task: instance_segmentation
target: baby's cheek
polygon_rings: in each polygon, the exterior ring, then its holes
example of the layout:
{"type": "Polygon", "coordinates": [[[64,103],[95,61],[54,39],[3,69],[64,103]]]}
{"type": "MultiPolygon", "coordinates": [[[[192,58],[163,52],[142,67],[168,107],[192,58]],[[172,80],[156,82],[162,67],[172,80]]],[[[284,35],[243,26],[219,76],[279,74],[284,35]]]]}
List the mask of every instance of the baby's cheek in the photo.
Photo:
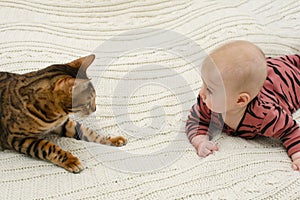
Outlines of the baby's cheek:
{"type": "Polygon", "coordinates": [[[211,110],[213,110],[215,112],[221,113],[226,111],[226,107],[225,102],[224,100],[223,102],[221,98],[218,99],[218,98],[214,99],[213,99],[211,104],[210,106],[211,110]]]}
{"type": "Polygon", "coordinates": [[[211,99],[207,99],[204,101],[207,107],[211,110],[212,108],[212,103],[211,99]]]}

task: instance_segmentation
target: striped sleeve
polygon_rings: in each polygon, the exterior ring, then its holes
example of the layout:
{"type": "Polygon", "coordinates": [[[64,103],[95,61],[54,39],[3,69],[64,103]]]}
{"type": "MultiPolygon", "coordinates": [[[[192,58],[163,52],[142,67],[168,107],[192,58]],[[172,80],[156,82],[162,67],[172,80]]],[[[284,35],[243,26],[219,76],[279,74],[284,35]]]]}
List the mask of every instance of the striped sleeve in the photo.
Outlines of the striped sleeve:
{"type": "Polygon", "coordinates": [[[275,106],[270,109],[265,118],[261,127],[261,132],[264,136],[278,138],[281,140],[284,146],[287,150],[289,156],[290,156],[295,153],[300,151],[300,130],[299,126],[292,116],[287,113],[279,107],[275,106]]]}
{"type": "Polygon", "coordinates": [[[297,55],[289,55],[284,57],[285,60],[289,63],[295,66],[299,69],[300,69],[300,55],[299,55],[295,54],[297,55]]]}
{"type": "Polygon", "coordinates": [[[206,105],[198,95],[197,102],[197,103],[193,105],[190,111],[190,113],[187,120],[186,127],[186,133],[189,140],[190,141],[192,141],[193,138],[198,135],[205,135],[208,133],[209,125],[211,117],[211,112],[207,107],[206,105]]]}

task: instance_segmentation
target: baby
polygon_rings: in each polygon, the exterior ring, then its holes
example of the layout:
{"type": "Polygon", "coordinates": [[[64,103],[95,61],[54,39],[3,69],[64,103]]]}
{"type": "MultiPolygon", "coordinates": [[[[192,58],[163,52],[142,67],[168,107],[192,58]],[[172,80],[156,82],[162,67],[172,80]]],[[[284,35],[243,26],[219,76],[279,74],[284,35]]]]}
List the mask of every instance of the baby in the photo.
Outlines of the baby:
{"type": "Polygon", "coordinates": [[[300,171],[300,128],[291,115],[300,107],[300,64],[300,55],[285,56],[278,58],[266,58],[263,52],[255,45],[249,42],[243,41],[234,41],[218,48],[211,53],[203,62],[201,72],[203,84],[198,97],[197,102],[192,108],[186,126],[186,131],[188,138],[197,151],[199,157],[205,157],[218,149],[217,145],[213,142],[209,140],[209,135],[214,132],[215,128],[223,131],[230,135],[248,138],[253,138],[257,135],[262,135],[268,137],[279,138],[282,142],[293,162],[292,165],[293,169],[300,171]]]}

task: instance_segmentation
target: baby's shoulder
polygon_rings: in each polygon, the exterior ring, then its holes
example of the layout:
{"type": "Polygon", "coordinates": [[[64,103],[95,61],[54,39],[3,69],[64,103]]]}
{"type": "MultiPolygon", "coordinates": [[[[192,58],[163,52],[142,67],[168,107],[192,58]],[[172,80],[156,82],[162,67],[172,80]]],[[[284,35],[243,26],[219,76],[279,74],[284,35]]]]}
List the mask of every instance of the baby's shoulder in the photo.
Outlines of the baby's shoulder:
{"type": "Polygon", "coordinates": [[[267,99],[260,97],[262,96],[257,96],[251,101],[247,108],[247,112],[251,113],[262,119],[265,119],[266,116],[274,114],[279,112],[283,109],[279,104],[274,101],[267,99]]]}

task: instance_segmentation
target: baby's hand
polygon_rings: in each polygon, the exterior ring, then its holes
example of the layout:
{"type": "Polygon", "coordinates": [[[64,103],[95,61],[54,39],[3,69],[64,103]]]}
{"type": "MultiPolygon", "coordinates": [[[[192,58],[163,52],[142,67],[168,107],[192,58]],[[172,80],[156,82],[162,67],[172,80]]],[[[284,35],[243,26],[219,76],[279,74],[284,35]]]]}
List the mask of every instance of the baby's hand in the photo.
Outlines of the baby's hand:
{"type": "Polygon", "coordinates": [[[193,138],[192,143],[192,145],[196,148],[198,156],[201,157],[205,157],[213,153],[213,151],[218,151],[218,147],[217,146],[214,142],[210,141],[207,135],[200,135],[193,138]]]}
{"type": "Polygon", "coordinates": [[[294,170],[300,171],[300,152],[298,152],[294,153],[291,157],[293,162],[292,165],[292,166],[294,170]]]}

